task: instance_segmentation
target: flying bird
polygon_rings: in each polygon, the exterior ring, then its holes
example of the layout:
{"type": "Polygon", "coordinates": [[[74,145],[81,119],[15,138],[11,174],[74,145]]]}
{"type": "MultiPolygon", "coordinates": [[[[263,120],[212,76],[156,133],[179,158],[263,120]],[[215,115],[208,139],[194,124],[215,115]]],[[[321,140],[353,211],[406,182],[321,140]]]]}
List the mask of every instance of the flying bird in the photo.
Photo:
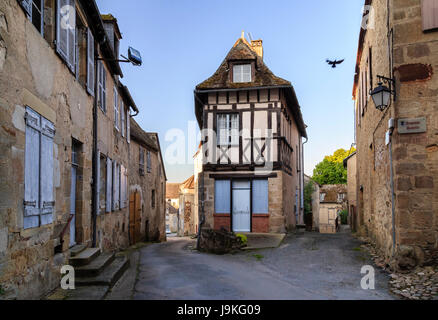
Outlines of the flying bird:
{"type": "Polygon", "coordinates": [[[328,64],[332,66],[332,68],[336,68],[337,65],[343,63],[344,61],[344,59],[337,61],[339,60],[336,60],[332,61],[327,59],[326,61],[328,64]]]}

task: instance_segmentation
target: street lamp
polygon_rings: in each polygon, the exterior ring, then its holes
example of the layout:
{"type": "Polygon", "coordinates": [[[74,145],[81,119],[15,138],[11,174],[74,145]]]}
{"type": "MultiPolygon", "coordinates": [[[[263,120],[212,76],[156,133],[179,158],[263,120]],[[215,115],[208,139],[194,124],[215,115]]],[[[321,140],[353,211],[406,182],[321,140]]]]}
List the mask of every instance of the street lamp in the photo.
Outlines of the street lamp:
{"type": "Polygon", "coordinates": [[[370,94],[374,102],[377,109],[381,111],[383,111],[388,107],[391,95],[394,95],[394,101],[396,95],[395,88],[393,91],[392,86],[394,86],[395,81],[392,79],[381,76],[377,76],[379,79],[378,87],[371,91],[370,94]],[[387,86],[383,85],[383,81],[389,84],[389,89],[387,86]]]}

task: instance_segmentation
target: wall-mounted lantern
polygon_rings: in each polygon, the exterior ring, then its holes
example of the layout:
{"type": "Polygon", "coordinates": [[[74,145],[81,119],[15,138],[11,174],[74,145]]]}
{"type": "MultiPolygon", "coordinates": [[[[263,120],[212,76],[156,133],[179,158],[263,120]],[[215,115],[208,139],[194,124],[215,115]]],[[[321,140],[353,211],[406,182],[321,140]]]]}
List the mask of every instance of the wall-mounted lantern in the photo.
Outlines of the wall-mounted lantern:
{"type": "Polygon", "coordinates": [[[377,87],[370,92],[370,94],[375,104],[375,105],[378,110],[383,111],[388,107],[390,100],[391,95],[395,96],[394,97],[394,101],[395,101],[396,95],[395,87],[395,83],[394,79],[388,78],[381,76],[378,75],[379,80],[378,87],[377,87]],[[386,86],[382,84],[386,82],[389,86],[389,88],[386,86]]]}

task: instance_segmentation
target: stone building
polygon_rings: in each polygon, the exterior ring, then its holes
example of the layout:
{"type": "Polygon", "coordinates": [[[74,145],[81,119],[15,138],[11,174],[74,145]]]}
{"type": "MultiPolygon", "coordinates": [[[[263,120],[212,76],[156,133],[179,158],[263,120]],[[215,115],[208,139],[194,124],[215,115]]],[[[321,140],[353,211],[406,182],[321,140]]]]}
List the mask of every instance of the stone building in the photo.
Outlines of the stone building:
{"type": "Polygon", "coordinates": [[[357,183],[356,179],[357,175],[357,154],[358,153],[354,152],[343,161],[343,165],[347,170],[347,195],[348,201],[347,199],[348,211],[349,215],[348,216],[348,221],[351,227],[352,231],[356,232],[357,228],[357,196],[356,192],[357,188],[357,183]]]}
{"type": "Polygon", "coordinates": [[[167,200],[166,205],[166,233],[177,233],[178,231],[178,209],[174,208],[167,200]]]}
{"type": "Polygon", "coordinates": [[[302,224],[302,152],[302,137],[306,138],[306,132],[298,101],[291,83],[274,75],[263,62],[263,48],[261,39],[249,42],[242,35],[236,42],[214,75],[197,86],[195,90],[195,113],[203,135],[201,151],[195,160],[195,164],[201,159],[203,167],[196,180],[201,225],[206,228],[219,229],[224,228],[230,231],[245,232],[278,233],[293,229],[299,220],[302,224]]]}
{"type": "Polygon", "coordinates": [[[438,78],[436,70],[438,66],[438,2],[434,0],[368,0],[364,2],[370,10],[364,13],[364,22],[360,33],[353,93],[356,115],[355,119],[357,150],[357,207],[359,231],[368,235],[389,260],[394,253],[397,258],[401,252],[426,252],[426,260],[438,246],[438,114],[437,110],[438,78]],[[393,89],[388,106],[381,111],[377,109],[369,91],[378,86],[381,76],[394,80],[383,84],[393,89]]]}
{"type": "Polygon", "coordinates": [[[312,221],[312,231],[319,231],[319,215],[320,205],[319,207],[320,201],[320,185],[310,177],[306,175],[304,175],[304,184],[305,186],[310,183],[312,184],[313,188],[311,199],[312,221]]]}
{"type": "Polygon", "coordinates": [[[130,244],[140,241],[166,241],[166,202],[165,198],[166,190],[166,175],[157,133],[147,133],[131,118],[130,171],[129,180],[130,204],[130,244]]]}
{"type": "Polygon", "coordinates": [[[319,219],[318,227],[320,233],[326,233],[331,234],[337,232],[336,227],[336,221],[337,217],[339,226],[341,223],[339,215],[340,212],[347,209],[347,186],[340,184],[338,185],[322,185],[319,189],[319,212],[318,221],[319,219]]]}
{"type": "Polygon", "coordinates": [[[123,76],[117,59],[121,35],[115,17],[101,14],[94,0],[62,0],[31,1],[4,0],[0,2],[0,149],[0,290],[3,294],[1,298],[39,298],[59,285],[62,265],[68,264],[73,250],[78,247],[96,252],[123,249],[129,245],[128,178],[131,110],[139,112],[128,90],[119,80],[123,76]]]}
{"type": "Polygon", "coordinates": [[[179,209],[179,191],[180,183],[167,183],[166,186],[166,201],[170,203],[174,208],[179,209]]]}
{"type": "Polygon", "coordinates": [[[195,191],[194,176],[191,176],[179,186],[179,205],[180,203],[179,212],[179,226],[178,235],[181,236],[196,235],[198,230],[198,217],[195,210],[194,205],[195,200],[194,195],[195,191]]]}

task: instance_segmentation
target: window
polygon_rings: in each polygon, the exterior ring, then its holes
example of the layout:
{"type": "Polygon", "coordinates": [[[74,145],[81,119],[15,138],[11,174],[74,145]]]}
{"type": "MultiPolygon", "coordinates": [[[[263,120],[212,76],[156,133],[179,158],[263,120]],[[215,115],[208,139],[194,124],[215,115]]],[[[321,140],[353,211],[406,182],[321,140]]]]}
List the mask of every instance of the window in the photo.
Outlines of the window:
{"type": "Polygon", "coordinates": [[[144,149],[140,147],[139,150],[139,172],[140,176],[144,176],[144,149]]]}
{"type": "Polygon", "coordinates": [[[239,114],[218,114],[217,119],[217,142],[219,146],[226,145],[239,145],[239,114]]]}
{"type": "Polygon", "coordinates": [[[339,193],[338,196],[338,202],[343,202],[345,198],[345,194],[343,193],[339,193]]]}
{"type": "Polygon", "coordinates": [[[26,125],[25,146],[25,184],[24,207],[24,229],[32,228],[53,223],[54,203],[53,181],[54,172],[53,145],[53,140],[55,133],[54,125],[48,120],[40,115],[32,109],[27,106],[25,118],[26,125]]]}
{"type": "Polygon", "coordinates": [[[231,194],[230,186],[230,180],[216,180],[215,183],[215,213],[218,214],[230,214],[231,212],[230,205],[231,199],[230,192],[231,194]]]}
{"type": "Polygon", "coordinates": [[[422,15],[423,27],[423,31],[428,31],[436,29],[438,29],[438,2],[435,0],[422,0],[422,15]]]}
{"type": "Polygon", "coordinates": [[[320,200],[321,202],[325,200],[326,193],[320,193],[320,200]]]}
{"type": "Polygon", "coordinates": [[[106,106],[106,71],[104,65],[102,61],[98,61],[98,103],[101,109],[105,114],[107,109],[106,106]]]}
{"type": "Polygon", "coordinates": [[[19,0],[19,2],[24,10],[29,19],[32,23],[37,29],[40,34],[43,35],[44,25],[44,1],[42,0],[19,0]]]}
{"type": "Polygon", "coordinates": [[[75,48],[75,70],[76,78],[85,88],[87,85],[87,81],[88,81],[87,77],[88,51],[88,30],[85,25],[85,24],[79,16],[76,19],[75,41],[76,39],[75,48]]]}
{"type": "Polygon", "coordinates": [[[255,179],[257,180],[253,180],[252,185],[253,188],[252,193],[252,209],[254,214],[267,214],[269,213],[268,204],[268,179],[255,179]]]}
{"type": "Polygon", "coordinates": [[[114,87],[114,125],[117,130],[119,130],[119,114],[118,97],[118,92],[116,87],[114,87]]]}
{"type": "Polygon", "coordinates": [[[151,155],[150,151],[147,151],[147,172],[150,173],[151,173],[152,169],[151,159],[151,155]]]}
{"type": "Polygon", "coordinates": [[[71,71],[75,74],[76,41],[76,17],[75,0],[57,0],[56,22],[56,40],[56,48],[58,53],[64,60],[71,71]]]}
{"type": "Polygon", "coordinates": [[[151,207],[154,208],[155,208],[155,190],[152,190],[151,199],[151,207]]]}
{"type": "Polygon", "coordinates": [[[251,64],[242,64],[238,65],[234,65],[233,68],[233,82],[238,83],[252,82],[251,71],[251,64]]]}

